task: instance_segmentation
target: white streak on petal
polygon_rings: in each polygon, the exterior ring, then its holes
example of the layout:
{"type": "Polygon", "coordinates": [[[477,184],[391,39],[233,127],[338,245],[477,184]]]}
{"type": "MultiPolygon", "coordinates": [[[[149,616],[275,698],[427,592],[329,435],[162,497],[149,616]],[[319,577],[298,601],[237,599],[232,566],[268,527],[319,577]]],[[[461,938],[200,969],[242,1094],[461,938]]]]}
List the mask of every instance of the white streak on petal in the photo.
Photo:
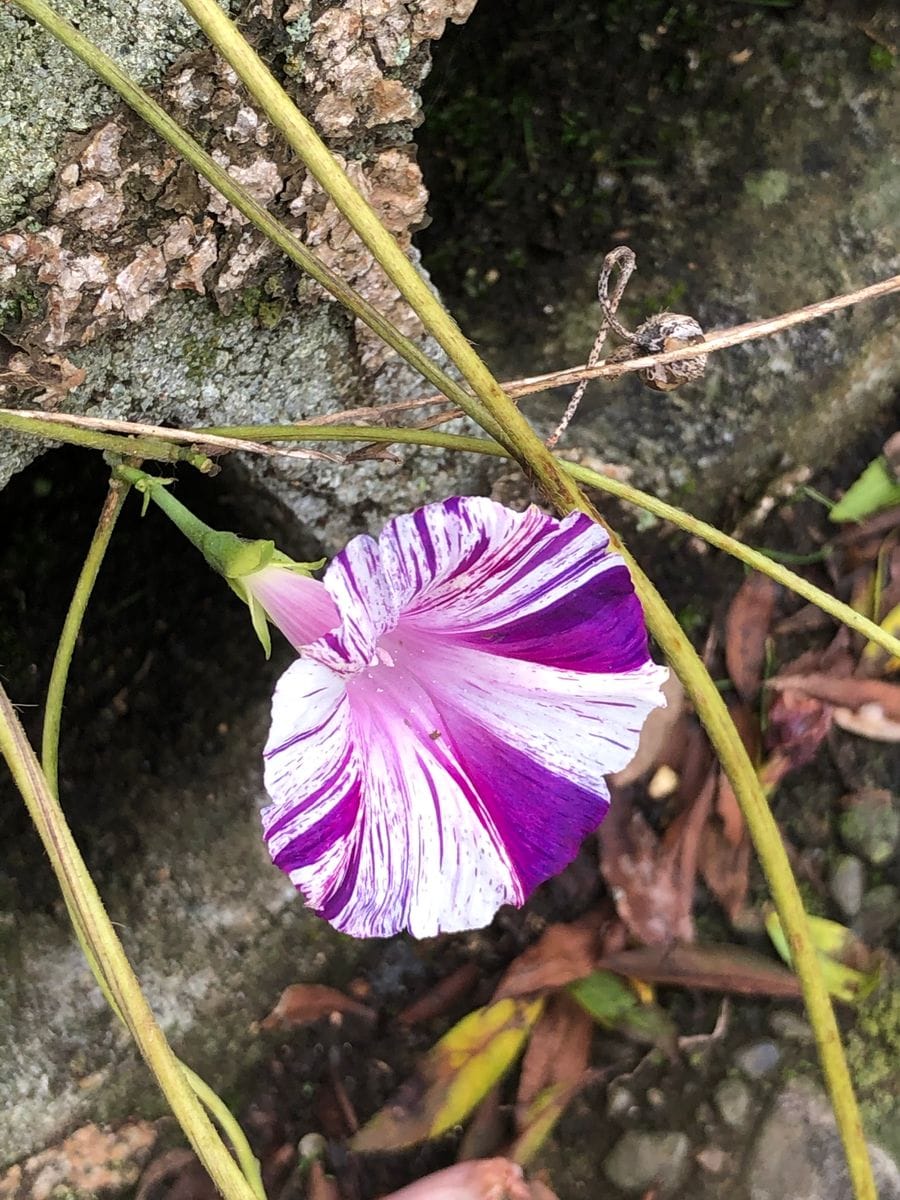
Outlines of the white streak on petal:
{"type": "Polygon", "coordinates": [[[488,728],[492,735],[532,758],[536,764],[585,788],[598,787],[605,776],[626,767],[636,753],[641,728],[650,711],[665,704],[660,689],[668,670],[651,662],[638,670],[617,674],[572,671],[458,647],[423,636],[404,639],[410,655],[404,660],[425,684],[440,708],[447,705],[488,728]]]}
{"type": "Polygon", "coordinates": [[[418,937],[487,925],[501,903],[522,903],[523,890],[495,828],[450,747],[428,698],[407,679],[395,694],[389,686],[376,692],[393,674],[385,665],[346,686],[328,668],[306,658],[295,663],[280,680],[273,703],[273,724],[266,750],[266,787],[274,803],[262,812],[272,858],[293,856],[292,862],[280,862],[312,907],[345,932],[358,936],[387,936],[405,928],[418,937]],[[336,835],[322,842],[323,827],[336,835]]]}

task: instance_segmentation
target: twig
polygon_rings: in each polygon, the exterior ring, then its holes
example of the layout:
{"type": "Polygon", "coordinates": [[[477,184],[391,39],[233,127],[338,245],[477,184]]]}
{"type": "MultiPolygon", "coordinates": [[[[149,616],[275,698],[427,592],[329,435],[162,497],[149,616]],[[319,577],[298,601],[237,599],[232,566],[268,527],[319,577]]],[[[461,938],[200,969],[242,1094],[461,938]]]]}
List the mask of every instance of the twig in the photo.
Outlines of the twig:
{"type": "MultiPolygon", "coordinates": [[[[895,275],[872,285],[769,318],[707,333],[703,344],[614,363],[608,359],[591,366],[586,364],[540,375],[505,381],[501,385],[508,397],[515,399],[554,388],[599,378],[615,379],[625,374],[650,367],[700,356],[773,335],[795,326],[813,321],[845,308],[900,291],[900,275],[895,275]]],[[[443,395],[430,394],[367,410],[373,419],[384,413],[396,413],[420,407],[449,403],[443,395]]],[[[343,413],[329,415],[328,421],[343,419],[343,413]]]]}
{"type": "MultiPolygon", "coordinates": [[[[26,421],[60,425],[73,428],[153,438],[159,441],[189,445],[199,452],[247,451],[258,455],[286,457],[308,461],[323,461],[341,465],[343,461],[341,457],[324,451],[304,449],[286,450],[243,439],[165,427],[144,423],[38,410],[0,409],[0,428],[7,426],[23,433],[48,436],[35,429],[23,428],[26,421]]],[[[132,450],[134,454],[144,454],[147,449],[137,442],[132,450]]],[[[152,457],[152,446],[144,456],[152,457]]],[[[122,451],[122,446],[115,446],[110,449],[122,451]]]]}

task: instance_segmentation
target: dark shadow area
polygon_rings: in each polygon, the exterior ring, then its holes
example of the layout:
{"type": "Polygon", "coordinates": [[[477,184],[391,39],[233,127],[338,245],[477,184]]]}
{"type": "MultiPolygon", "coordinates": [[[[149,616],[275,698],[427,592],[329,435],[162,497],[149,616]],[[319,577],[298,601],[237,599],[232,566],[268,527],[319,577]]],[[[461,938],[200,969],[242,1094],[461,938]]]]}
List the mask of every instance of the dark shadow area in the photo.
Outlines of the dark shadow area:
{"type": "MultiPolygon", "coordinates": [[[[127,861],[141,857],[141,826],[151,814],[133,812],[134,792],[165,795],[167,782],[183,781],[220,756],[233,721],[247,708],[264,699],[291,652],[276,634],[272,661],[266,664],[244,607],[158,509],[142,518],[140,500],[132,495],[126,503],[93,596],[73,662],[62,731],[60,784],[62,801],[92,871],[101,887],[107,875],[128,876],[127,861]]],[[[34,745],[39,744],[43,704],[57,638],[106,492],[107,471],[98,455],[65,449],[48,453],[14,479],[0,495],[0,670],[34,745]]],[[[5,850],[0,882],[0,908],[24,913],[56,904],[58,891],[19,797],[5,777],[0,785],[0,834],[5,850]]],[[[239,469],[228,466],[215,481],[183,472],[176,486],[179,498],[208,523],[252,537],[278,534],[270,503],[249,501],[249,484],[239,469]]],[[[302,556],[307,547],[282,545],[302,556]]]]}

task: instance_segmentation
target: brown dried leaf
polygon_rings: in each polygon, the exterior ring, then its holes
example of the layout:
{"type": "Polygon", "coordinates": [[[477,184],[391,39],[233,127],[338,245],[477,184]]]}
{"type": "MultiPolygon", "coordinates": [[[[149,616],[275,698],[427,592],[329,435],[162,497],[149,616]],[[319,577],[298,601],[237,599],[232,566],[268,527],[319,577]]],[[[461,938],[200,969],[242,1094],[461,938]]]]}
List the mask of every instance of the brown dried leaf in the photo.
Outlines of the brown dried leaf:
{"type": "Polygon", "coordinates": [[[500,981],[495,992],[494,999],[523,996],[550,989],[560,988],[573,981],[590,974],[595,968],[604,921],[600,914],[590,914],[578,922],[550,925],[541,938],[513,961],[500,981]]]}
{"type": "Polygon", "coordinates": [[[508,1138],[508,1125],[507,1116],[501,1103],[502,1085],[496,1085],[485,1097],[476,1110],[463,1135],[457,1155],[457,1161],[477,1160],[495,1155],[508,1138]]]}
{"type": "Polygon", "coordinates": [[[479,969],[475,962],[467,962],[440,980],[426,993],[401,1012],[397,1019],[399,1023],[408,1027],[430,1020],[445,1014],[463,998],[470,995],[479,977],[479,969]]]}
{"type": "Polygon", "coordinates": [[[337,1013],[359,1017],[372,1022],[377,1018],[374,1010],[352,999],[336,989],[317,984],[294,984],[284,990],[272,1011],[260,1024],[260,1028],[267,1031],[291,1029],[337,1013]]]}
{"type": "Polygon", "coordinates": [[[319,1160],[315,1160],[311,1165],[307,1185],[306,1200],[342,1200],[341,1194],[336,1181],[333,1177],[327,1175],[323,1166],[319,1160]]]}
{"type": "Polygon", "coordinates": [[[655,983],[746,995],[762,995],[780,998],[801,997],[799,981],[793,973],[765,956],[738,946],[672,944],[667,946],[646,946],[622,951],[604,958],[599,966],[624,975],[655,983]]]}
{"type": "Polygon", "coordinates": [[[900,721],[900,685],[872,679],[848,678],[838,678],[830,674],[813,673],[804,675],[779,676],[769,681],[769,686],[778,691],[794,690],[821,702],[856,711],[866,705],[878,705],[889,721],[900,721]]]}
{"type": "Polygon", "coordinates": [[[779,588],[768,576],[753,571],[744,581],[730,605],[725,624],[725,655],[728,672],[741,698],[746,702],[753,701],[761,686],[766,643],[770,633],[779,588]]]}
{"type": "Polygon", "coordinates": [[[177,1148],[168,1151],[150,1163],[142,1176],[135,1200],[218,1200],[217,1189],[192,1150],[177,1148]]]}
{"type": "Polygon", "coordinates": [[[672,823],[662,840],[657,837],[642,815],[622,797],[612,807],[600,831],[600,867],[613,896],[619,915],[633,937],[646,944],[693,940],[694,930],[691,916],[700,832],[708,814],[712,799],[712,788],[708,784],[685,812],[672,823]]]}
{"type": "MultiPolygon", "coordinates": [[[[714,821],[709,821],[703,830],[700,849],[700,870],[705,882],[733,923],[744,909],[749,886],[749,871],[751,848],[749,836],[744,827],[740,840],[733,844],[722,827],[717,826],[714,821]]],[[[723,775],[720,787],[725,780],[723,775]]]]}
{"type": "Polygon", "coordinates": [[[602,1077],[602,1072],[585,1070],[578,1080],[570,1084],[558,1083],[544,1089],[523,1112],[520,1121],[520,1132],[508,1151],[509,1158],[523,1165],[528,1164],[541,1147],[572,1100],[587,1085],[602,1077]]]}
{"type": "Polygon", "coordinates": [[[567,994],[559,994],[550,1000],[533,1032],[524,1056],[520,1075],[516,1104],[517,1126],[521,1132],[525,1112],[542,1090],[555,1085],[562,1085],[567,1088],[580,1082],[587,1068],[594,1024],[590,1015],[567,994]]]}

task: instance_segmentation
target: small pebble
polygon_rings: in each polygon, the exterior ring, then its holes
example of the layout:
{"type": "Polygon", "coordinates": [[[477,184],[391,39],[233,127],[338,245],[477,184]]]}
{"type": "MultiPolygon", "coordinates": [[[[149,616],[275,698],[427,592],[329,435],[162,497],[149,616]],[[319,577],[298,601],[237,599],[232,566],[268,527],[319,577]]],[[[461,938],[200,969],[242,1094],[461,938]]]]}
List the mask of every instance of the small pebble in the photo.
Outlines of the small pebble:
{"type": "Polygon", "coordinates": [[[772,1041],[761,1041],[747,1046],[740,1050],[735,1057],[736,1063],[743,1073],[752,1078],[761,1078],[771,1073],[779,1063],[781,1056],[781,1049],[772,1041]]]}
{"type": "Polygon", "coordinates": [[[739,1130],[747,1126],[752,1110],[752,1095],[747,1085],[740,1079],[733,1078],[725,1080],[717,1086],[714,1095],[715,1104],[723,1121],[731,1128],[739,1130]]]}
{"type": "Polygon", "coordinates": [[[875,866],[885,865],[893,855],[900,841],[900,812],[891,793],[885,789],[866,788],[846,798],[843,802],[846,806],[839,819],[839,826],[841,837],[847,847],[875,866]]]}
{"type": "Polygon", "coordinates": [[[712,1146],[702,1150],[695,1156],[698,1164],[704,1171],[713,1174],[723,1174],[731,1165],[731,1159],[721,1147],[712,1146]]]}
{"type": "Polygon", "coordinates": [[[674,1132],[643,1131],[627,1131],[617,1142],[603,1164],[603,1169],[609,1180],[624,1192],[644,1194],[648,1189],[655,1187],[659,1196],[667,1195],[680,1186],[690,1170],[690,1144],[686,1134],[674,1132]]]}
{"type": "Polygon", "coordinates": [[[809,1023],[796,1013],[789,1010],[776,1010],[769,1019],[769,1025],[773,1033],[783,1039],[801,1044],[812,1044],[814,1040],[814,1033],[809,1023]]]}
{"type": "Polygon", "coordinates": [[[843,855],[838,859],[831,877],[829,888],[831,896],[845,917],[854,917],[860,912],[866,883],[866,874],[864,865],[861,859],[853,855],[843,855]]]}
{"type": "Polygon", "coordinates": [[[614,1085],[609,1088],[607,1098],[607,1115],[612,1118],[619,1118],[628,1114],[631,1109],[635,1107],[635,1098],[632,1092],[623,1085],[614,1085]]]}
{"type": "Polygon", "coordinates": [[[864,896],[860,912],[853,921],[853,931],[865,942],[871,945],[883,939],[900,921],[900,890],[890,883],[871,888],[864,896]]]}

